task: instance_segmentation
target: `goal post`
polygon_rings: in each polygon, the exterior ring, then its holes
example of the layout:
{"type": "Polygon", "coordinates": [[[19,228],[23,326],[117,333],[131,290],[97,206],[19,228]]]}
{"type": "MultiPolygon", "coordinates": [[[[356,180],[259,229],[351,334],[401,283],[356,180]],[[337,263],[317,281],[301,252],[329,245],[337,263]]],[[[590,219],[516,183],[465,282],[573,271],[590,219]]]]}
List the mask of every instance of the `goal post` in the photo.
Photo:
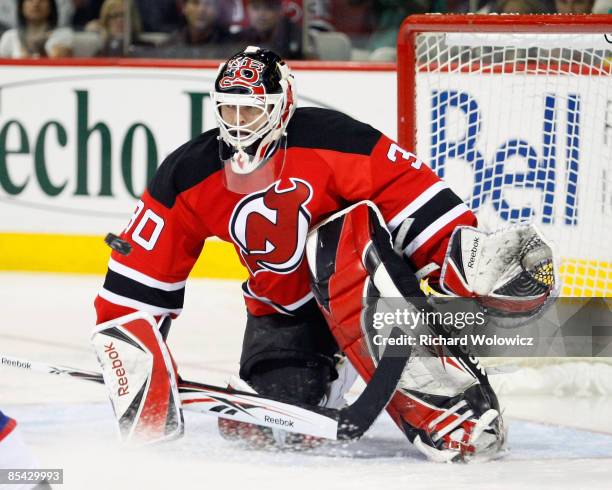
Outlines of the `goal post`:
{"type": "Polygon", "coordinates": [[[534,222],[554,245],[558,256],[563,296],[612,296],[612,15],[450,15],[431,14],[410,16],[403,23],[398,39],[398,137],[400,144],[414,151],[467,202],[476,213],[481,227],[493,230],[517,222],[534,222]]]}

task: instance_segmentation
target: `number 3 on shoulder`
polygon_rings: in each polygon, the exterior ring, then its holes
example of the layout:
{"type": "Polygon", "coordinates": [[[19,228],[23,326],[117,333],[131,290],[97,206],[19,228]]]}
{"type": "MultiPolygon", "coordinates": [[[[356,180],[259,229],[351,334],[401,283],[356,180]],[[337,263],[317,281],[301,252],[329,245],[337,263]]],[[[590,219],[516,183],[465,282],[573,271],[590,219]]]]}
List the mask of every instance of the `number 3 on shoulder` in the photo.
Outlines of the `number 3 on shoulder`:
{"type": "Polygon", "coordinates": [[[397,162],[398,153],[400,154],[402,159],[403,160],[410,164],[413,168],[418,169],[420,168],[423,162],[410,152],[400,147],[395,143],[392,143],[389,148],[387,155],[388,159],[392,162],[397,162]]]}
{"type": "MultiPolygon", "coordinates": [[[[164,226],[164,220],[150,209],[147,209],[132,233],[132,238],[134,242],[148,251],[153,250],[164,226]],[[148,238],[143,237],[142,233],[150,220],[152,222],[154,227],[148,238]]],[[[144,208],[144,203],[139,199],[136,209],[129,222],[125,230],[125,233],[129,232],[141,214],[144,208]]]]}

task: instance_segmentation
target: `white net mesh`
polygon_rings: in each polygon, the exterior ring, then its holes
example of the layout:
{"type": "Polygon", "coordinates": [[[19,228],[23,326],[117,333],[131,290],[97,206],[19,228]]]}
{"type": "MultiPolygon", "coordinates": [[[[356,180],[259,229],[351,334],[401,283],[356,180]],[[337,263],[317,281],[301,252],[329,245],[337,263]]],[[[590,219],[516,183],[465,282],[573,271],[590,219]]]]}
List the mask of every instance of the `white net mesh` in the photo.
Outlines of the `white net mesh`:
{"type": "MultiPolygon", "coordinates": [[[[414,70],[415,136],[417,154],[462,197],[478,216],[480,227],[492,230],[517,222],[534,222],[554,246],[559,262],[563,296],[612,296],[612,36],[602,32],[574,34],[497,32],[454,32],[450,24],[447,32],[418,32],[415,38],[415,66],[400,65],[400,69],[414,70]]],[[[484,365],[515,364],[525,367],[511,375],[498,377],[503,392],[529,392],[534,382],[534,368],[539,374],[536,391],[557,392],[571,390],[574,369],[588,361],[591,368],[579,372],[589,373],[589,393],[611,394],[612,359],[533,359],[487,359],[484,365]]]]}
{"type": "Polygon", "coordinates": [[[533,221],[556,246],[565,296],[612,296],[612,86],[610,52],[605,50],[604,35],[514,34],[497,33],[477,34],[421,33],[416,38],[417,152],[477,213],[481,227],[495,229],[512,222],[533,221]]]}

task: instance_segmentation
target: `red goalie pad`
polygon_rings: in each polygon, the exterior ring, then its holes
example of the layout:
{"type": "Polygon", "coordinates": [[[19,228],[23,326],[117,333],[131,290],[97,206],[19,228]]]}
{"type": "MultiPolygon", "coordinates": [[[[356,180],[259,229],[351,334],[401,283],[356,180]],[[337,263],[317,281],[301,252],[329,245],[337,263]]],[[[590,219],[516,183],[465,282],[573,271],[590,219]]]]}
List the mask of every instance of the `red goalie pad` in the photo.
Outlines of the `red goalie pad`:
{"type": "MultiPolygon", "coordinates": [[[[403,297],[418,298],[424,296],[413,271],[408,264],[393,252],[389,234],[380,215],[374,205],[368,202],[362,202],[328,219],[310,233],[307,250],[314,294],[336,340],[362,378],[368,383],[374,373],[379,356],[374,352],[365,335],[364,314],[367,298],[386,297],[403,297]],[[388,273],[389,268],[395,271],[393,280],[388,273]]],[[[403,429],[400,412],[405,412],[406,399],[399,393],[394,396],[387,409],[398,425],[403,429]]]]}
{"type": "MultiPolygon", "coordinates": [[[[363,202],[329,218],[308,235],[307,254],[311,275],[313,292],[338,344],[363,379],[368,383],[372,377],[384,348],[376,345],[371,314],[392,297],[402,308],[429,311],[429,307],[412,268],[393,252],[389,234],[377,209],[370,202],[363,202]]],[[[499,406],[484,373],[480,371],[476,362],[463,353],[454,351],[439,357],[426,352],[420,354],[425,356],[411,359],[387,408],[388,413],[418,449],[434,460],[445,461],[457,459],[467,459],[476,453],[495,453],[503,443],[503,434],[498,416],[499,406]],[[444,388],[428,392],[427,387],[435,386],[444,388]]],[[[437,333],[436,325],[426,327],[437,333]]]]}

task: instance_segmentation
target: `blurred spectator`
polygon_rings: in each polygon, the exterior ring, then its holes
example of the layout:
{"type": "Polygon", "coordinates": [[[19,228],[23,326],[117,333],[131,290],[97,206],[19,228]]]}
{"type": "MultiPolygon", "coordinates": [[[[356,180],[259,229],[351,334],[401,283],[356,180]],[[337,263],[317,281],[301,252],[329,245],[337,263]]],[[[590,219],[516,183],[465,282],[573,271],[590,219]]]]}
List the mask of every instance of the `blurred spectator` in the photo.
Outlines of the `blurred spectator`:
{"type": "Polygon", "coordinates": [[[6,31],[10,28],[9,27],[8,25],[3,23],[0,21],[0,35],[1,35],[6,31]]]}
{"type": "Polygon", "coordinates": [[[382,47],[394,47],[397,43],[397,36],[402,22],[408,15],[429,12],[432,8],[432,2],[428,0],[415,0],[408,2],[401,0],[352,0],[352,4],[371,3],[374,20],[374,31],[371,36],[368,43],[368,49],[373,50],[382,47]]]}
{"type": "Polygon", "coordinates": [[[331,31],[335,30],[332,23],[333,17],[333,6],[338,1],[320,0],[311,0],[307,1],[304,7],[305,0],[293,1],[285,0],[283,3],[283,10],[285,14],[292,22],[301,24],[303,26],[304,18],[306,19],[308,31],[331,31]],[[304,13],[304,8],[308,9],[304,13]]]}
{"type": "Polygon", "coordinates": [[[441,1],[435,1],[433,11],[441,13],[465,13],[469,11],[470,3],[469,1],[461,0],[443,0],[441,1]]]}
{"type": "Polygon", "coordinates": [[[72,19],[74,11],[74,0],[55,0],[57,5],[58,15],[58,26],[63,27],[72,27],[72,19]]]}
{"type": "Polygon", "coordinates": [[[375,27],[375,17],[373,9],[373,0],[367,1],[343,0],[338,0],[332,3],[332,21],[335,29],[345,33],[350,37],[354,44],[363,44],[363,40],[369,37],[375,27]]]}
{"type": "MultiPolygon", "coordinates": [[[[303,9],[303,0],[283,0],[283,10],[285,14],[292,22],[297,23],[302,22],[304,14],[303,9]]],[[[311,14],[320,17],[325,14],[323,11],[327,2],[321,0],[315,1],[310,1],[311,14]]]]}
{"type": "Polygon", "coordinates": [[[145,32],[164,32],[168,33],[173,32],[180,26],[181,18],[179,5],[181,1],[173,0],[135,0],[142,22],[142,27],[145,32]]]}
{"type": "MultiPolygon", "coordinates": [[[[222,16],[229,25],[231,33],[237,33],[249,27],[249,22],[247,14],[247,9],[249,0],[224,0],[222,3],[222,16]]],[[[308,16],[309,28],[321,30],[331,30],[331,11],[338,1],[324,0],[308,0],[308,16]]],[[[283,14],[293,23],[302,26],[305,15],[304,10],[304,6],[305,0],[281,0],[283,14]]]]}
{"type": "Polygon", "coordinates": [[[182,31],[183,41],[187,44],[194,45],[210,43],[223,43],[229,41],[229,30],[220,22],[219,9],[220,0],[185,0],[182,12],[185,19],[185,26],[182,31]]]}
{"type": "Polygon", "coordinates": [[[55,0],[17,0],[17,27],[6,31],[0,39],[0,57],[11,58],[31,58],[48,57],[53,58],[71,56],[73,39],[72,30],[68,28],[58,28],[58,12],[55,0]]]}
{"type": "Polygon", "coordinates": [[[416,0],[412,1],[392,0],[334,0],[331,4],[333,26],[338,30],[349,35],[354,46],[358,48],[366,48],[375,49],[379,47],[395,47],[399,28],[407,15],[432,12],[448,12],[450,7],[457,11],[463,9],[468,10],[469,0],[416,0]]]}
{"type": "Polygon", "coordinates": [[[497,5],[496,12],[501,13],[531,14],[537,14],[550,13],[548,6],[541,1],[535,0],[498,0],[497,5]]]}
{"type": "Polygon", "coordinates": [[[4,27],[4,30],[6,30],[17,27],[17,5],[15,0],[0,0],[0,21],[4,27]]]}
{"type": "Polygon", "coordinates": [[[514,14],[544,14],[553,12],[554,6],[547,0],[495,0],[490,2],[478,11],[478,13],[491,13],[514,14]]]}
{"type": "Polygon", "coordinates": [[[491,12],[494,8],[494,1],[488,0],[479,0],[476,2],[472,2],[469,0],[447,0],[447,7],[446,11],[450,13],[457,13],[462,14],[472,12],[471,8],[477,13],[487,13],[491,12]]]}
{"type": "Polygon", "coordinates": [[[185,0],[183,5],[184,27],[175,33],[167,44],[157,50],[156,55],[162,57],[185,58],[226,58],[240,49],[234,42],[234,38],[230,33],[228,28],[222,21],[220,8],[222,0],[185,0]]]}
{"type": "Polygon", "coordinates": [[[87,24],[91,21],[99,18],[102,4],[104,0],[72,0],[74,9],[72,19],[72,27],[78,30],[83,30],[87,24]]]}
{"type": "Polygon", "coordinates": [[[0,22],[8,28],[16,27],[16,6],[14,0],[0,0],[0,22]]]}
{"type": "Polygon", "coordinates": [[[594,5],[594,0],[555,0],[556,12],[564,14],[587,14],[591,13],[594,5]]]}
{"type": "MultiPolygon", "coordinates": [[[[0,22],[6,25],[10,28],[14,28],[18,27],[17,10],[17,0],[0,0],[0,22]]],[[[60,27],[70,26],[73,12],[74,11],[73,0],[56,0],[56,5],[58,14],[57,17],[58,18],[57,25],[60,27]]]]}
{"type": "Polygon", "coordinates": [[[135,5],[132,0],[105,0],[100,11],[100,18],[89,23],[86,28],[89,31],[98,32],[102,39],[102,46],[97,55],[106,57],[135,56],[135,52],[138,47],[148,47],[150,44],[142,42],[139,38],[142,31],[142,25],[139,13],[135,5]],[[126,5],[129,9],[130,24],[129,34],[131,38],[128,40],[130,52],[124,54],[126,11],[126,5]]]}
{"type": "Polygon", "coordinates": [[[594,5],[592,11],[592,13],[597,14],[605,14],[612,13],[612,0],[595,0],[594,5]]]}
{"type": "Polygon", "coordinates": [[[246,0],[224,0],[223,3],[221,16],[227,21],[231,33],[236,33],[247,27],[248,23],[246,15],[246,0]]]}
{"type": "Polygon", "coordinates": [[[247,7],[249,27],[240,33],[240,39],[245,44],[250,44],[271,49],[278,53],[282,58],[297,59],[302,58],[302,30],[300,26],[291,22],[289,18],[284,14],[281,0],[250,0],[247,7]]]}
{"type": "MultiPolygon", "coordinates": [[[[71,27],[82,30],[87,22],[99,18],[99,13],[103,0],[56,0],[58,15],[58,27],[71,27]]],[[[11,27],[17,27],[17,4],[16,0],[0,0],[0,22],[11,27]]]]}

